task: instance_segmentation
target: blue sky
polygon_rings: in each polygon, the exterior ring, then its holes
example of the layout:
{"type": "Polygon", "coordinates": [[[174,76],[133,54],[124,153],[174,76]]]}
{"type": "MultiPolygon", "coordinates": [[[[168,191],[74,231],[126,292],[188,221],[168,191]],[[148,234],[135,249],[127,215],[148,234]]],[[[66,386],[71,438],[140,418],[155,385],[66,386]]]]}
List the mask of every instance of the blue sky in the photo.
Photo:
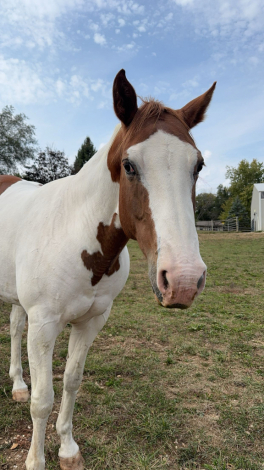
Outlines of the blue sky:
{"type": "Polygon", "coordinates": [[[10,0],[0,0],[0,109],[6,105],[14,105],[16,112],[24,112],[36,127],[36,135],[41,149],[50,144],[60,150],[64,150],[71,163],[87,134],[98,148],[108,141],[117,122],[112,105],[112,83],[117,72],[123,68],[139,96],[153,96],[173,108],[179,108],[208,89],[216,79],[217,87],[205,122],[193,129],[193,136],[206,161],[206,167],[201,174],[198,191],[216,191],[218,184],[225,183],[226,165],[236,166],[242,158],[264,160],[264,7],[263,0],[161,0],[157,2],[141,0],[10,0]]]}

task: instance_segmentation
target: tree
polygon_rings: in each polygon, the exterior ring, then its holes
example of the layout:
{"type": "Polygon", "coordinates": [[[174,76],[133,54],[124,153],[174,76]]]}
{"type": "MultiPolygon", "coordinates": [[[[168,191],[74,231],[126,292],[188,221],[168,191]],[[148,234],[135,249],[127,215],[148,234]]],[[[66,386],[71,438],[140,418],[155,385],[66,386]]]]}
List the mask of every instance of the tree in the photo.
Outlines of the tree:
{"type": "Polygon", "coordinates": [[[250,220],[248,212],[244,205],[242,203],[238,196],[236,196],[233,201],[227,218],[238,217],[239,221],[243,223],[243,225],[248,225],[250,224],[250,220]]]}
{"type": "Polygon", "coordinates": [[[87,161],[89,161],[96,152],[96,150],[90,138],[86,136],[86,138],[80,149],[79,149],[73,165],[72,175],[73,174],[75,174],[79,172],[79,171],[87,161]]]}
{"type": "Polygon", "coordinates": [[[215,208],[217,215],[217,219],[220,218],[221,211],[223,210],[223,206],[225,202],[229,199],[230,195],[230,193],[229,188],[225,187],[221,184],[217,187],[217,192],[215,202],[215,208]]]}
{"type": "Polygon", "coordinates": [[[254,183],[260,183],[264,181],[264,164],[259,162],[255,159],[250,163],[244,159],[239,164],[237,168],[227,166],[226,178],[229,178],[231,182],[229,189],[232,198],[238,196],[248,212],[248,216],[250,214],[250,210],[253,187],[254,183]]]}
{"type": "Polygon", "coordinates": [[[222,208],[222,210],[219,217],[222,220],[226,220],[229,216],[229,215],[234,198],[230,197],[223,203],[222,208]]]}
{"type": "Polygon", "coordinates": [[[216,197],[214,194],[210,193],[200,193],[200,194],[196,196],[196,200],[195,215],[196,220],[204,220],[202,221],[214,220],[218,217],[217,216],[215,208],[215,203],[216,197]]]}
{"type": "Polygon", "coordinates": [[[34,162],[31,166],[26,166],[27,170],[23,177],[26,180],[38,182],[42,184],[68,176],[71,174],[71,168],[66,157],[64,153],[60,151],[51,149],[52,148],[47,147],[45,151],[41,151],[38,155],[34,162]]]}
{"type": "Polygon", "coordinates": [[[23,113],[15,115],[13,106],[5,106],[0,114],[0,174],[8,173],[17,171],[17,164],[25,164],[27,160],[33,158],[36,150],[37,142],[35,138],[35,127],[32,125],[26,124],[27,117],[23,113]]]}

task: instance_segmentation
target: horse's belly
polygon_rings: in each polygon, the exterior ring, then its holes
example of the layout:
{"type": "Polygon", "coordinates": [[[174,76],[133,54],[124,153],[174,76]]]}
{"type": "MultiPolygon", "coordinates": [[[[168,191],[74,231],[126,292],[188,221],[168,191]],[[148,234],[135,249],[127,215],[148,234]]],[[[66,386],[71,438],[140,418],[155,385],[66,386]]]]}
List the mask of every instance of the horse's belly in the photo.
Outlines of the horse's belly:
{"type": "Polygon", "coordinates": [[[0,248],[0,299],[7,302],[14,304],[19,304],[16,285],[16,281],[15,268],[14,264],[12,261],[11,257],[6,256],[2,253],[0,248]]]}
{"type": "Polygon", "coordinates": [[[13,304],[19,304],[16,281],[16,262],[17,240],[21,235],[21,228],[23,221],[24,208],[27,202],[27,198],[31,193],[33,187],[35,192],[37,186],[28,182],[20,181],[9,187],[0,197],[0,299],[13,304]],[[29,187],[30,191],[26,191],[29,187]]]}
{"type": "Polygon", "coordinates": [[[16,285],[16,274],[14,258],[15,257],[14,252],[15,252],[14,245],[14,238],[11,233],[7,232],[0,220],[0,286],[0,299],[6,302],[17,304],[19,303],[18,300],[16,285]]]}

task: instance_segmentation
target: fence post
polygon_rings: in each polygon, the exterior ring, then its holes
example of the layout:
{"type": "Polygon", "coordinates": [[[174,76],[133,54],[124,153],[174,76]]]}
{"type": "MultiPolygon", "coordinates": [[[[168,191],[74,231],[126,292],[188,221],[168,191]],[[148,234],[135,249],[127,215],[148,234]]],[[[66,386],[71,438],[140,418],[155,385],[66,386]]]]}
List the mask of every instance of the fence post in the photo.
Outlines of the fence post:
{"type": "Polygon", "coordinates": [[[236,232],[240,231],[239,230],[239,221],[237,215],[236,217],[236,232]]]}
{"type": "Polygon", "coordinates": [[[214,223],[212,219],[211,221],[211,226],[212,232],[214,229],[214,223]]]}

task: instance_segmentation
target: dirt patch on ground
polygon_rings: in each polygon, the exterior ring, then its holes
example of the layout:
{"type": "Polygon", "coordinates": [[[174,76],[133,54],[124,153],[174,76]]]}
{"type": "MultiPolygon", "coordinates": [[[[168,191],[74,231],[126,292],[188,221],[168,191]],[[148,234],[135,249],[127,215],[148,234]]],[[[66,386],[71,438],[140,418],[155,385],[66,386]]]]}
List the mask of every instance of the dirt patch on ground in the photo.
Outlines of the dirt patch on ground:
{"type": "Polygon", "coordinates": [[[259,289],[253,287],[249,288],[242,288],[237,286],[233,286],[231,285],[229,286],[214,286],[214,290],[220,293],[230,294],[241,295],[259,295],[259,289]]]}

